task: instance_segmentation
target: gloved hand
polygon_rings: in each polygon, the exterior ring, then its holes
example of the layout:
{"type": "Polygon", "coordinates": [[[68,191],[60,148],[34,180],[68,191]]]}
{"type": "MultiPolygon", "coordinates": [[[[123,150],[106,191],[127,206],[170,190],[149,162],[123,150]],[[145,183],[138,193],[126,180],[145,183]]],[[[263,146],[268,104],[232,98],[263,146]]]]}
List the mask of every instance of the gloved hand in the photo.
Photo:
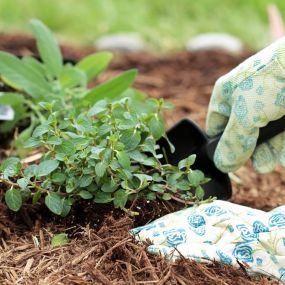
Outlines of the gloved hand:
{"type": "Polygon", "coordinates": [[[285,115],[285,37],[284,37],[246,60],[227,74],[218,79],[214,87],[209,106],[206,125],[206,131],[209,136],[214,136],[222,132],[224,132],[215,152],[214,160],[217,167],[224,172],[230,172],[237,169],[252,157],[254,168],[259,172],[263,173],[272,171],[278,162],[285,166],[285,144],[284,142],[285,134],[282,133],[268,141],[256,147],[256,143],[260,128],[264,126],[269,122],[280,118],[285,115]]]}
{"type": "Polygon", "coordinates": [[[149,241],[153,244],[148,247],[148,251],[155,254],[160,253],[171,260],[174,260],[182,255],[187,258],[199,261],[217,261],[239,267],[238,261],[246,264],[245,267],[248,268],[249,273],[259,273],[271,276],[285,281],[285,205],[268,212],[257,210],[224,201],[214,201],[214,202],[188,208],[162,217],[151,223],[141,227],[136,228],[131,231],[139,241],[149,241]]]}

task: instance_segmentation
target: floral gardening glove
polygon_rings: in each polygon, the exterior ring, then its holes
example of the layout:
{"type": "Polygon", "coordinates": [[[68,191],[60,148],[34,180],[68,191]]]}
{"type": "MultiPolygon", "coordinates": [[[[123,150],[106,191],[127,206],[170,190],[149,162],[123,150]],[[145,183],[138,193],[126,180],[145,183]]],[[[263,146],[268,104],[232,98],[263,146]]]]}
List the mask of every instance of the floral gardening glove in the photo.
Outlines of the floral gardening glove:
{"type": "Polygon", "coordinates": [[[131,231],[135,236],[137,240],[144,241],[149,241],[153,244],[148,247],[149,252],[155,254],[161,253],[169,259],[174,260],[182,255],[187,258],[202,262],[215,261],[239,267],[239,263],[243,263],[247,269],[249,273],[259,273],[271,276],[285,281],[285,206],[280,207],[268,213],[263,211],[254,209],[224,201],[214,201],[214,202],[188,208],[184,210],[169,214],[151,223],[141,227],[136,228],[131,231]]]}
{"type": "Polygon", "coordinates": [[[218,144],[214,157],[215,164],[222,172],[230,172],[237,169],[252,157],[254,168],[259,172],[263,173],[272,171],[279,162],[284,166],[285,164],[285,134],[281,133],[267,142],[256,147],[256,143],[259,133],[259,128],[267,125],[270,121],[278,119],[285,115],[285,37],[284,37],[246,60],[230,72],[218,79],[214,87],[209,106],[206,125],[206,131],[209,136],[214,136],[223,132],[223,134],[218,144]]]}

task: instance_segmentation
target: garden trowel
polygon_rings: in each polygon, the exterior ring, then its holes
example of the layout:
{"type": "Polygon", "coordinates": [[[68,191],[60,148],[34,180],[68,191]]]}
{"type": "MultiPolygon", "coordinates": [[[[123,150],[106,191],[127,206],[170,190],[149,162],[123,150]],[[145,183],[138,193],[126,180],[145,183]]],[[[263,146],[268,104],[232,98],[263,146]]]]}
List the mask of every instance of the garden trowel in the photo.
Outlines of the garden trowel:
{"type": "MultiPolygon", "coordinates": [[[[183,119],[167,131],[167,135],[172,144],[175,146],[175,152],[171,153],[170,147],[165,139],[161,139],[159,142],[161,149],[164,149],[164,154],[167,158],[167,162],[172,164],[177,165],[180,160],[185,158],[192,154],[196,154],[196,160],[192,168],[194,169],[198,169],[204,172],[205,176],[210,178],[211,180],[202,186],[205,192],[204,198],[212,197],[216,197],[219,199],[226,200],[230,198],[232,194],[231,182],[228,174],[220,171],[215,165],[213,161],[213,158],[216,147],[222,134],[218,135],[214,138],[210,138],[206,135],[205,131],[198,126],[195,122],[187,118],[188,119],[183,119]]],[[[260,129],[259,137],[256,145],[258,145],[264,142],[282,132],[285,131],[285,116],[277,120],[272,121],[267,125],[260,129]]]]}

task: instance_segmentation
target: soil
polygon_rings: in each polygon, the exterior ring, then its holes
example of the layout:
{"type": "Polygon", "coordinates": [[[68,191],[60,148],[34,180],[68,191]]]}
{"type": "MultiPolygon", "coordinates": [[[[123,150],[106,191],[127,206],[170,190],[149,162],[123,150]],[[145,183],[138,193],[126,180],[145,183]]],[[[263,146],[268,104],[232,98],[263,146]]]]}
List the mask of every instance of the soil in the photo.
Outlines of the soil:
{"type": "MultiPolygon", "coordinates": [[[[171,263],[159,256],[152,256],[147,253],[147,244],[139,244],[128,234],[128,230],[135,226],[144,224],[162,215],[177,210],[180,206],[171,202],[137,203],[131,207],[141,214],[133,218],[107,205],[96,206],[86,203],[79,204],[65,220],[52,215],[43,207],[38,206],[31,209],[24,209],[15,214],[7,210],[2,200],[0,204],[0,284],[182,284],[278,284],[278,281],[264,277],[256,279],[247,275],[243,265],[238,269],[216,263],[204,264],[189,261],[183,258],[179,262],[171,263]],[[51,249],[50,242],[52,234],[66,232],[70,240],[67,246],[51,249]]],[[[207,108],[212,89],[217,78],[229,71],[252,53],[247,51],[237,57],[220,51],[201,51],[193,53],[181,52],[163,55],[142,53],[136,54],[117,54],[113,63],[106,74],[100,79],[101,81],[123,70],[136,67],[140,72],[135,87],[154,97],[163,97],[177,105],[174,110],[165,113],[166,124],[170,126],[183,117],[190,117],[202,126],[204,125],[207,108]]],[[[264,210],[268,210],[285,203],[284,187],[285,183],[285,171],[280,168],[268,175],[260,175],[254,172],[250,163],[237,170],[233,179],[233,202],[264,210]]],[[[21,35],[0,35],[0,49],[19,55],[36,55],[35,43],[31,38],[21,35]]],[[[93,48],[62,46],[65,58],[74,61],[91,52],[93,48]]],[[[4,186],[0,184],[0,198],[3,197],[4,186]]]]}

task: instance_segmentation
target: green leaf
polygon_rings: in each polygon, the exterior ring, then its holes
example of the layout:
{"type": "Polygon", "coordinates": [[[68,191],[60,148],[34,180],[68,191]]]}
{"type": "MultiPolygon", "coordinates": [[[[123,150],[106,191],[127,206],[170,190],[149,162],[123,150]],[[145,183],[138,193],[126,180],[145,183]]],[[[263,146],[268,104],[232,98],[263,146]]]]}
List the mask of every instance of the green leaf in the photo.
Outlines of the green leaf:
{"type": "Polygon", "coordinates": [[[49,210],[55,214],[60,215],[62,213],[63,207],[62,201],[60,196],[58,194],[51,192],[52,193],[48,193],[48,194],[45,198],[45,203],[49,210]]]}
{"type": "Polygon", "coordinates": [[[104,162],[100,162],[96,164],[95,168],[95,172],[98,177],[103,177],[105,173],[107,168],[107,164],[103,161],[104,162]]]}
{"type": "Polygon", "coordinates": [[[57,173],[53,173],[51,179],[53,180],[51,181],[57,184],[63,184],[64,180],[65,182],[66,176],[64,173],[56,172],[57,173]]]}
{"type": "Polygon", "coordinates": [[[201,186],[197,186],[199,187],[196,187],[195,191],[195,195],[197,199],[202,200],[204,196],[204,193],[205,195],[203,188],[201,186]]]}
{"type": "Polygon", "coordinates": [[[54,170],[58,168],[59,162],[60,161],[54,160],[45,160],[38,165],[36,175],[37,177],[46,176],[53,172],[54,170]]]}
{"type": "Polygon", "coordinates": [[[121,209],[125,208],[126,202],[127,204],[128,196],[128,195],[125,190],[121,189],[120,189],[114,193],[114,206],[117,208],[121,208],[121,209]]]}
{"type": "Polygon", "coordinates": [[[51,246],[54,247],[62,246],[68,244],[69,241],[68,238],[67,234],[63,233],[59,234],[57,234],[52,237],[51,242],[51,246]]]}
{"type": "Polygon", "coordinates": [[[46,142],[47,143],[53,145],[60,145],[62,142],[61,138],[60,138],[56,136],[50,136],[46,142]]]}
{"type": "Polygon", "coordinates": [[[88,81],[95,78],[107,68],[109,64],[112,59],[112,53],[108,52],[97,52],[99,53],[92,54],[82,59],[76,66],[86,73],[88,80],[88,81]]]}
{"type": "Polygon", "coordinates": [[[88,186],[92,183],[93,177],[89,175],[86,175],[84,176],[79,179],[80,187],[83,188],[88,186]]]}
{"type": "Polygon", "coordinates": [[[150,121],[150,130],[156,140],[157,140],[162,137],[165,133],[165,129],[163,120],[161,118],[153,117],[150,121]]]}
{"type": "Polygon", "coordinates": [[[9,179],[7,178],[12,177],[18,175],[21,168],[21,164],[19,158],[13,157],[11,157],[7,159],[2,162],[0,170],[1,169],[3,171],[3,175],[4,179],[9,179]]]}
{"type": "Polygon", "coordinates": [[[44,64],[40,62],[36,59],[32,57],[26,56],[22,58],[22,60],[25,64],[31,68],[36,72],[37,72],[42,75],[43,75],[47,72],[46,71],[44,64]]]}
{"type": "Polygon", "coordinates": [[[41,191],[37,191],[32,197],[32,203],[33,205],[37,203],[41,197],[42,194],[41,191]]]}
{"type": "Polygon", "coordinates": [[[151,192],[146,195],[146,199],[152,201],[152,200],[156,200],[156,194],[151,192]]]}
{"type": "Polygon", "coordinates": [[[178,163],[178,167],[179,169],[188,168],[192,165],[194,164],[196,157],[196,155],[194,154],[192,155],[191,155],[188,157],[182,160],[178,163]]]}
{"type": "Polygon", "coordinates": [[[17,58],[17,57],[5,52],[0,51],[0,74],[16,85],[21,89],[25,91],[34,98],[38,98],[46,96],[52,91],[50,86],[43,76],[42,76],[24,62],[17,58]]]}
{"type": "Polygon", "coordinates": [[[22,197],[20,191],[16,189],[12,188],[13,189],[9,189],[5,194],[5,201],[9,209],[16,212],[17,211],[21,208],[22,204],[22,197]]]}
{"type": "Polygon", "coordinates": [[[102,185],[101,190],[104,192],[108,192],[110,193],[115,191],[118,187],[118,186],[114,181],[112,178],[106,182],[102,185]]]}
{"type": "Polygon", "coordinates": [[[33,132],[32,136],[35,138],[39,137],[48,132],[50,128],[51,127],[47,124],[42,124],[38,126],[37,126],[33,132]]]}
{"type": "Polygon", "coordinates": [[[62,217],[66,217],[70,211],[71,210],[72,200],[71,198],[65,199],[67,198],[63,198],[62,201],[62,210],[60,216],[62,217]]]}
{"type": "Polygon", "coordinates": [[[172,199],[172,195],[169,193],[165,193],[162,195],[162,199],[165,200],[171,200],[172,199]]]}
{"type": "Polygon", "coordinates": [[[191,184],[192,185],[196,187],[197,186],[203,181],[205,177],[203,172],[199,170],[192,170],[188,175],[188,179],[191,184]]]}
{"type": "Polygon", "coordinates": [[[130,169],[131,163],[129,155],[125,152],[118,152],[117,157],[118,161],[122,167],[126,169],[130,169]]]}
{"type": "Polygon", "coordinates": [[[112,201],[113,201],[113,199],[111,195],[111,193],[110,193],[99,192],[95,194],[95,199],[93,200],[97,203],[108,203],[112,201]]]}
{"type": "Polygon", "coordinates": [[[154,184],[149,187],[152,191],[160,193],[164,193],[165,189],[165,185],[161,184],[154,184]]]}
{"type": "Polygon", "coordinates": [[[41,58],[45,64],[52,76],[58,77],[61,72],[63,63],[61,52],[57,43],[54,37],[48,28],[40,21],[35,19],[30,22],[31,29],[33,34],[36,39],[37,45],[41,58]]]}
{"type": "Polygon", "coordinates": [[[120,139],[121,141],[125,146],[125,150],[128,151],[135,149],[139,144],[141,140],[141,136],[140,136],[139,132],[135,132],[132,130],[129,130],[122,132],[122,135],[120,139]]]}
{"type": "Polygon", "coordinates": [[[84,199],[89,199],[93,198],[93,194],[88,191],[83,190],[79,192],[79,196],[84,199]]]}
{"type": "Polygon", "coordinates": [[[22,95],[14,93],[1,93],[0,96],[0,104],[6,105],[11,107],[14,113],[14,117],[13,120],[6,121],[1,123],[0,126],[0,133],[5,133],[14,129],[18,122],[26,116],[26,112],[25,99],[22,95]]]}
{"type": "Polygon", "coordinates": [[[73,143],[69,140],[64,140],[66,141],[63,141],[61,145],[57,146],[56,149],[57,153],[61,153],[65,155],[70,156],[74,154],[76,150],[75,151],[75,147],[73,143]]]}
{"type": "Polygon", "coordinates": [[[62,87],[68,88],[81,87],[86,88],[87,82],[87,78],[85,73],[81,70],[80,69],[73,66],[71,66],[67,65],[69,66],[64,66],[63,72],[61,74],[59,80],[62,87]]]}
{"type": "Polygon", "coordinates": [[[17,183],[21,189],[26,189],[27,185],[28,187],[29,182],[30,182],[28,178],[24,177],[19,179],[18,178],[17,183]]]}
{"type": "Polygon", "coordinates": [[[41,145],[43,143],[40,141],[41,140],[33,137],[31,137],[24,143],[23,147],[24,145],[24,148],[35,148],[41,145]]]}
{"type": "Polygon", "coordinates": [[[134,81],[137,75],[137,71],[135,70],[129,70],[99,85],[94,88],[89,92],[86,95],[83,99],[89,103],[89,104],[93,104],[98,101],[105,98],[113,99],[117,97],[129,87],[134,81]]]}

